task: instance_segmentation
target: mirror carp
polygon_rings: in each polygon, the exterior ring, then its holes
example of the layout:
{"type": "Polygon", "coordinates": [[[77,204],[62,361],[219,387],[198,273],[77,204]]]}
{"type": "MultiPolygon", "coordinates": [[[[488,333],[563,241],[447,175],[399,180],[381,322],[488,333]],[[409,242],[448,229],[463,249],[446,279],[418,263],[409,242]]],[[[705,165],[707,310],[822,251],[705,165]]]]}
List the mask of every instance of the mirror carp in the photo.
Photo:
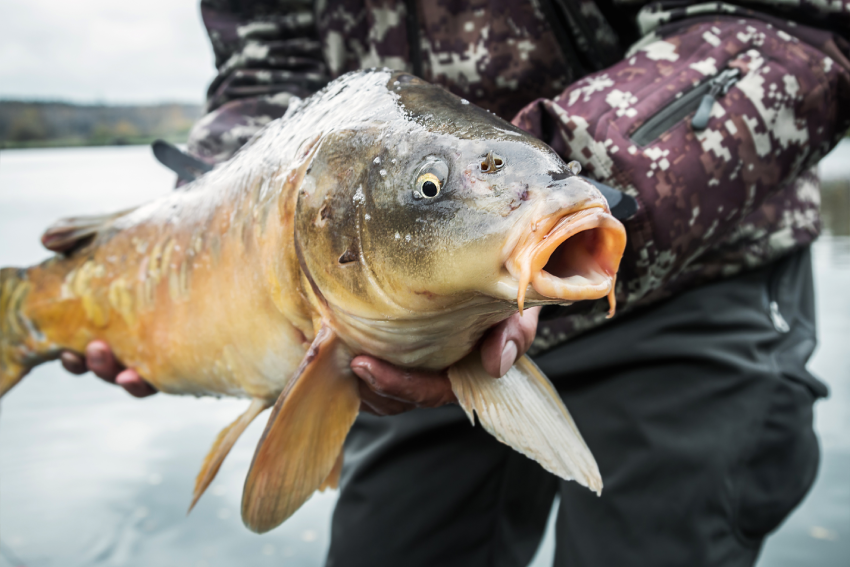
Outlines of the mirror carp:
{"type": "Polygon", "coordinates": [[[453,390],[473,425],[476,418],[489,433],[565,480],[573,479],[599,494],[602,483],[596,463],[555,389],[528,357],[521,357],[505,376],[495,380],[484,371],[477,346],[485,330],[526,307],[607,298],[613,314],[615,278],[627,236],[600,193],[547,145],[485,110],[408,74],[377,69],[346,74],[309,99],[292,102],[285,116],[269,124],[231,159],[182,189],[134,209],[109,215],[64,219],[48,229],[42,240],[48,248],[64,251],[36,266],[0,270],[0,397],[31,369],[67,350],[82,352],[91,340],[104,339],[122,361],[164,393],[250,397],[249,409],[218,435],[198,474],[192,504],[202,495],[240,434],[265,408],[273,408],[246,479],[242,505],[243,521],[253,531],[264,532],[286,520],[317,490],[338,484],[344,440],[359,411],[358,381],[348,366],[354,355],[369,354],[403,367],[447,370],[453,390]]]}

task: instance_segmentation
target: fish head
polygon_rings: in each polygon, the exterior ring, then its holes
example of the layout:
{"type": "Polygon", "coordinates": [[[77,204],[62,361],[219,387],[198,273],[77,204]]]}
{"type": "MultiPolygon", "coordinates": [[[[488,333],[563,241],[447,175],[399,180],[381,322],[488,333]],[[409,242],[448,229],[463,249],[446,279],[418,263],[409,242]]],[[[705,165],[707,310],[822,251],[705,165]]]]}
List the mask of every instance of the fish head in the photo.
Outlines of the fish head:
{"type": "Polygon", "coordinates": [[[494,115],[435,86],[405,74],[393,74],[386,87],[397,100],[398,116],[326,135],[312,163],[299,204],[298,238],[309,253],[302,254],[315,285],[329,301],[368,318],[439,312],[472,301],[486,301],[504,311],[545,304],[566,304],[585,299],[613,298],[616,274],[625,245],[625,229],[611,214],[606,200],[592,184],[576,175],[575,166],[566,164],[548,145],[494,115]]]}

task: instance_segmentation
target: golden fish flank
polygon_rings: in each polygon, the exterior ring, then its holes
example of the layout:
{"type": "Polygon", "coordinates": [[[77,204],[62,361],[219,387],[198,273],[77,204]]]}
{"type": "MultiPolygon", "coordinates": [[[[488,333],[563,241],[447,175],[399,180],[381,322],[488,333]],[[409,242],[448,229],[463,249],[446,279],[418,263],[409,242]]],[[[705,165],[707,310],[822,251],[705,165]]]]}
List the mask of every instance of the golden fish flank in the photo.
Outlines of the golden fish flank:
{"type": "Polygon", "coordinates": [[[127,212],[62,220],[45,232],[43,243],[64,253],[32,268],[0,270],[0,395],[5,394],[33,367],[66,349],[81,352],[93,338],[107,341],[121,360],[138,370],[163,392],[202,395],[232,395],[253,398],[248,410],[218,436],[201,468],[191,503],[197,502],[241,432],[265,407],[274,406],[246,480],[242,510],[244,523],[259,533],[273,528],[297,510],[315,490],[337,484],[342,444],[359,408],[358,382],[348,367],[353,356],[366,353],[402,366],[447,370],[461,406],[495,437],[539,462],[547,470],[600,492],[602,484],[594,459],[552,385],[525,356],[502,379],[494,380],[484,373],[476,346],[486,329],[525,307],[608,297],[613,311],[615,279],[626,236],[596,189],[576,176],[548,146],[490,114],[408,74],[377,70],[346,75],[306,101],[293,103],[285,117],[270,124],[230,160],[182,190],[127,212]]]}
{"type": "Polygon", "coordinates": [[[133,295],[124,279],[119,277],[110,284],[109,289],[109,302],[113,310],[118,312],[124,320],[127,326],[133,326],[136,322],[135,303],[133,295]]]}

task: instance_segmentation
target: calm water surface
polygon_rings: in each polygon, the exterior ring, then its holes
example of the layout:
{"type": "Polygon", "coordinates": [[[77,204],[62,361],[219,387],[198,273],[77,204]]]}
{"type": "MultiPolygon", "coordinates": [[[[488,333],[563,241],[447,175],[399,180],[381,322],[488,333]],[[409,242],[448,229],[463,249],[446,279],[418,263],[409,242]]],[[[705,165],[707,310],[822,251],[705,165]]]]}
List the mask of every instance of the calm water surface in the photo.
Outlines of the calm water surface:
{"type": "MultiPolygon", "coordinates": [[[[269,534],[255,535],[243,527],[239,515],[242,485],[265,420],[259,418],[239,440],[215,481],[189,517],[185,513],[200,463],[217,433],[247,407],[247,401],[199,399],[159,395],[140,401],[90,376],[72,378],[55,363],[39,367],[3,400],[0,416],[0,567],[81,566],[182,566],[191,567],[288,565],[293,567],[322,566],[329,540],[330,515],[337,495],[333,492],[316,495],[290,520],[269,534]]],[[[850,237],[834,236],[820,240],[815,248],[821,344],[810,367],[831,387],[831,398],[817,405],[817,424],[824,455],[817,483],[807,499],[765,547],[760,567],[802,565],[845,566],[850,553],[850,370],[847,351],[850,327],[850,237]]],[[[60,216],[113,211],[134,205],[172,190],[173,176],[154,161],[147,147],[0,151],[0,266],[31,264],[47,256],[38,239],[43,228],[60,216]]],[[[844,144],[825,166],[833,177],[850,179],[850,144],[844,144]]],[[[549,533],[533,564],[537,567],[550,564],[553,542],[549,533]]]]}

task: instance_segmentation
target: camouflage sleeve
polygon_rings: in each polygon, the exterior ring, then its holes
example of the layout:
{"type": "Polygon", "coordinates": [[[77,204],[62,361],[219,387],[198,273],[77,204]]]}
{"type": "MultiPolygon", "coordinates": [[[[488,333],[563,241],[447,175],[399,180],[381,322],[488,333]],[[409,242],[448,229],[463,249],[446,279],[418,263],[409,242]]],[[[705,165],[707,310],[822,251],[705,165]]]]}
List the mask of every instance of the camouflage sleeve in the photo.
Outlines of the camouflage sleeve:
{"type": "Polygon", "coordinates": [[[850,34],[850,0],[749,0],[741,4],[760,10],[767,8],[773,9],[777,14],[796,21],[819,27],[832,29],[846,37],[850,34]]]}
{"type": "MultiPolygon", "coordinates": [[[[850,125],[850,64],[840,52],[833,57],[765,21],[718,15],[680,27],[676,33],[642,42],[624,61],[576,82],[553,100],[540,99],[522,109],[513,122],[546,141],[567,160],[578,160],[589,175],[637,197],[641,210],[626,223],[629,241],[615,290],[621,314],[698,284],[764,264],[815,239],[819,231],[817,181],[806,172],[837,143],[850,125]],[[707,124],[702,128],[692,126],[695,106],[700,104],[711,80],[718,89],[706,109],[707,124]]],[[[549,348],[604,321],[604,308],[581,314],[569,314],[540,325],[535,351],[549,348]]]]}
{"type": "Polygon", "coordinates": [[[850,34],[850,0],[731,0],[727,2],[683,2],[679,0],[665,0],[650,2],[646,0],[608,0],[605,5],[614,15],[625,8],[647,6],[648,10],[643,11],[640,26],[653,25],[660,17],[661,21],[687,14],[692,16],[698,13],[723,11],[730,13],[738,13],[753,10],[773,14],[774,18],[801,23],[824,29],[830,29],[846,37],[850,34]]]}
{"type": "Polygon", "coordinates": [[[191,131],[188,142],[189,152],[209,163],[216,163],[227,159],[267,122],[283,115],[292,96],[306,97],[322,87],[328,82],[328,74],[316,29],[313,2],[309,0],[233,2],[229,0],[201,0],[201,13],[213,47],[218,72],[207,93],[207,115],[200,120],[191,131]]]}

